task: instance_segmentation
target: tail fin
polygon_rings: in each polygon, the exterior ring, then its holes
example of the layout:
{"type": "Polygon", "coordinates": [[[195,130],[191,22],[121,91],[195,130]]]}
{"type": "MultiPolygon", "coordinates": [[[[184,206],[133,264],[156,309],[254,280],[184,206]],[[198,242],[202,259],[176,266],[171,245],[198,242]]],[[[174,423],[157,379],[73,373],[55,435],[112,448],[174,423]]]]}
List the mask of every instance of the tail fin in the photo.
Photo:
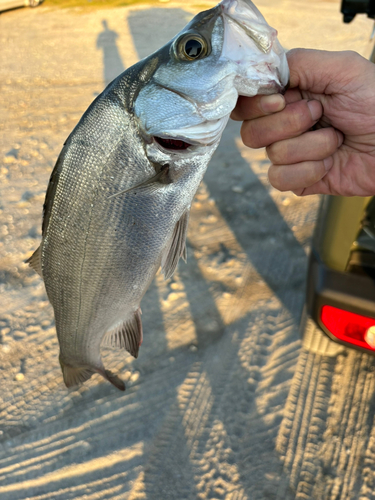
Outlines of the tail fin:
{"type": "Polygon", "coordinates": [[[93,374],[97,372],[117,388],[122,391],[125,391],[125,385],[123,381],[117,376],[108,370],[105,370],[103,366],[103,368],[93,368],[85,366],[77,367],[73,367],[64,363],[64,362],[60,360],[60,363],[63,375],[65,385],[69,388],[83,383],[87,380],[90,379],[93,374]]]}
{"type": "Polygon", "coordinates": [[[126,388],[124,382],[116,375],[111,372],[111,371],[103,369],[104,370],[98,370],[98,374],[99,373],[107,380],[112,384],[118,389],[124,392],[126,388]]]}

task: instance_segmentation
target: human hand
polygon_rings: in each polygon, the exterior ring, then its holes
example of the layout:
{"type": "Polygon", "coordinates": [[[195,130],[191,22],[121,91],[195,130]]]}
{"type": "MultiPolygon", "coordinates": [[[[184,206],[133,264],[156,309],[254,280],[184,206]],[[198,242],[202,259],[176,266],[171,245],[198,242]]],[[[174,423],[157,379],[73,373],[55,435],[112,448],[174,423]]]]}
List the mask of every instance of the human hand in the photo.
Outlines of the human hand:
{"type": "Polygon", "coordinates": [[[290,87],[283,96],[279,94],[270,96],[240,97],[231,118],[244,121],[240,132],[245,145],[254,148],[265,147],[272,164],[269,169],[270,184],[281,191],[291,190],[298,195],[318,194],[370,196],[375,194],[375,65],[354,52],[332,52],[302,49],[293,49],[287,54],[290,71],[290,87]]]}

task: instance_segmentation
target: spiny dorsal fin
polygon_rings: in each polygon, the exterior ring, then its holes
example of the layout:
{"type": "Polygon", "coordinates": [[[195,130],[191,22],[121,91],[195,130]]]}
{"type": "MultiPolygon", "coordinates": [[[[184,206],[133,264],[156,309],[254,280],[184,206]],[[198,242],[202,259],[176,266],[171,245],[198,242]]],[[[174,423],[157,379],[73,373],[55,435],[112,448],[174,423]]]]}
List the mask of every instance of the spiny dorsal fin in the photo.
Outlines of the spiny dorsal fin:
{"type": "Polygon", "coordinates": [[[26,260],[25,263],[28,263],[31,268],[35,271],[42,277],[41,254],[41,246],[39,246],[29,259],[26,260]]]}
{"type": "Polygon", "coordinates": [[[174,273],[181,256],[186,262],[186,237],[190,210],[189,206],[176,225],[169,245],[168,245],[163,254],[161,264],[163,273],[167,281],[174,273]]]}
{"type": "Polygon", "coordinates": [[[103,345],[112,347],[125,348],[133,357],[137,358],[139,349],[143,339],[143,332],[141,318],[141,311],[139,307],[135,312],[132,317],[119,326],[114,330],[106,335],[103,345]]]}

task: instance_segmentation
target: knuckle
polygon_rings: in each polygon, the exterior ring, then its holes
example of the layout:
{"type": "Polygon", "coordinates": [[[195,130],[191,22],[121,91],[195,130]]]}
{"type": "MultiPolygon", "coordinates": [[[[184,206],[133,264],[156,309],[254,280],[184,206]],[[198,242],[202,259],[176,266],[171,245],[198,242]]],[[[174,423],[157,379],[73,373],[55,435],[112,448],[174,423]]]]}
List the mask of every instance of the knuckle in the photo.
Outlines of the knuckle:
{"type": "Polygon", "coordinates": [[[284,141],[279,141],[281,142],[277,142],[273,143],[266,148],[267,155],[270,160],[273,164],[277,164],[284,163],[286,155],[287,149],[285,144],[284,141]]]}
{"type": "Polygon", "coordinates": [[[249,130],[249,123],[247,122],[243,122],[240,132],[241,138],[244,144],[249,147],[252,147],[251,140],[252,136],[249,130]]]}
{"type": "Polygon", "coordinates": [[[333,153],[338,147],[338,137],[333,127],[328,129],[326,129],[328,133],[325,134],[327,153],[328,154],[333,153]]]}
{"type": "Polygon", "coordinates": [[[286,128],[291,131],[294,136],[298,135],[304,132],[310,128],[314,123],[311,117],[310,111],[307,106],[307,101],[300,101],[290,105],[287,120],[286,128]]]}
{"type": "Polygon", "coordinates": [[[338,146],[338,138],[336,133],[333,128],[323,128],[318,130],[311,133],[311,137],[314,142],[314,155],[317,161],[325,158],[333,154],[337,150],[338,146]]]}
{"type": "Polygon", "coordinates": [[[304,113],[300,110],[298,111],[293,112],[295,113],[291,113],[289,118],[290,122],[290,127],[294,134],[298,134],[305,131],[305,130],[311,126],[311,120],[306,117],[304,113]]]}
{"type": "Polygon", "coordinates": [[[249,147],[254,149],[262,147],[261,141],[261,137],[257,129],[254,125],[252,121],[244,121],[241,127],[241,137],[244,144],[249,147]]]}
{"type": "Polygon", "coordinates": [[[322,178],[325,174],[326,173],[323,161],[317,161],[313,162],[307,162],[305,166],[304,179],[304,185],[306,186],[310,186],[314,184],[322,178]]]}
{"type": "Polygon", "coordinates": [[[268,171],[268,177],[269,181],[272,186],[280,191],[286,191],[287,189],[284,184],[283,179],[282,172],[282,168],[280,167],[276,167],[272,164],[268,171]]]}

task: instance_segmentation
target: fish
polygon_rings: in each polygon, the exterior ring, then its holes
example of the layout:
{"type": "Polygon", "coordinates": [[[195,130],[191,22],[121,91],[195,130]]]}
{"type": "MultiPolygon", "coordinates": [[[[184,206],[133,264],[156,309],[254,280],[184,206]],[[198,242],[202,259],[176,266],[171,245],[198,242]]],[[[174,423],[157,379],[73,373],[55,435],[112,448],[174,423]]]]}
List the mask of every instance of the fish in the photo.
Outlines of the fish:
{"type": "Polygon", "coordinates": [[[288,85],[289,73],[285,52],[277,39],[277,31],[269,26],[260,12],[250,0],[223,0],[215,7],[200,13],[166,45],[126,70],[107,86],[88,108],[64,144],[50,178],[43,207],[42,242],[27,262],[43,278],[48,298],[53,307],[60,350],[59,358],[64,382],[67,388],[82,384],[96,372],[122,391],[126,388],[120,377],[105,368],[101,356],[101,346],[106,345],[126,350],[136,358],[143,339],[140,303],[160,267],[165,279],[172,277],[180,258],[186,259],[186,237],[191,203],[239,96],[250,96],[280,92],[288,85]]]}

